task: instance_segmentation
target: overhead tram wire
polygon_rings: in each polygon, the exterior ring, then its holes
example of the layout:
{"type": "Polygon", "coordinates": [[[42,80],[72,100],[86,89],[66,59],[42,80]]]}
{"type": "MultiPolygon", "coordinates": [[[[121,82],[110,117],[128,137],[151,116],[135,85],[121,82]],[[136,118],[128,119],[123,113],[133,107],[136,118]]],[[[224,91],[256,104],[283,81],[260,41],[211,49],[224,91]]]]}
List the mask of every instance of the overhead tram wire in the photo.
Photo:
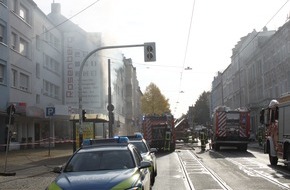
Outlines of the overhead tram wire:
{"type": "MultiPolygon", "coordinates": [[[[179,102],[179,97],[180,93],[179,93],[181,90],[181,83],[182,81],[185,64],[188,50],[188,46],[190,37],[192,24],[193,20],[193,17],[195,5],[195,0],[193,2],[193,4],[191,12],[191,16],[188,32],[186,43],[186,47],[183,61],[182,70],[180,75],[179,88],[178,93],[178,97],[176,102],[179,102]]],[[[173,108],[176,109],[177,105],[173,108]]],[[[175,109],[174,112],[176,111],[175,109]]]]}
{"type": "MultiPolygon", "coordinates": [[[[241,49],[242,50],[238,52],[234,55],[233,56],[234,58],[244,51],[249,45],[259,34],[263,29],[266,26],[273,20],[276,16],[286,5],[289,1],[290,0],[287,0],[278,10],[269,20],[255,36],[247,43],[245,47],[241,49]]],[[[195,0],[194,0],[193,5],[192,13],[191,18],[189,31],[187,41],[185,53],[185,55],[183,63],[183,68],[184,68],[187,52],[188,45],[189,41],[190,34],[192,21],[194,10],[195,4],[195,0]]],[[[182,78],[183,74],[183,70],[182,69],[180,80],[179,90],[180,92],[182,78]]],[[[177,102],[179,102],[179,93],[178,96],[177,102]]],[[[175,108],[173,109],[176,109],[177,106],[175,106],[175,108]]],[[[177,110],[175,110],[173,110],[175,111],[177,110]]]]}
{"type": "Polygon", "coordinates": [[[240,49],[242,50],[233,55],[233,58],[235,58],[243,52],[251,43],[260,33],[262,30],[263,32],[263,28],[269,24],[277,15],[286,5],[289,1],[290,0],[287,0],[278,10],[269,20],[262,28],[262,29],[259,30],[259,32],[257,32],[257,34],[246,44],[244,48],[240,49]]]}
{"type": "Polygon", "coordinates": [[[42,35],[56,28],[70,20],[78,15],[91,7],[95,4],[99,2],[100,1],[102,0],[96,0],[96,1],[86,7],[72,16],[68,18],[62,22],[56,25],[40,34],[41,35],[42,35]]]}

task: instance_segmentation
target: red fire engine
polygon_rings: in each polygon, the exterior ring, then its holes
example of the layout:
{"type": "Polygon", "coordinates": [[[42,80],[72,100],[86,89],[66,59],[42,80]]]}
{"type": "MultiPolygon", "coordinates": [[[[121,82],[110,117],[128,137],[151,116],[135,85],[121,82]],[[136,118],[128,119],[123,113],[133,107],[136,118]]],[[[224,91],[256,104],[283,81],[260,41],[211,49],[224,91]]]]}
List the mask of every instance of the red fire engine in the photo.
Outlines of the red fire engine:
{"type": "Polygon", "coordinates": [[[260,122],[265,128],[265,135],[264,152],[269,154],[269,158],[271,165],[277,165],[278,161],[279,161],[287,165],[287,168],[290,169],[290,127],[289,129],[290,123],[290,94],[286,94],[279,99],[279,103],[277,100],[272,100],[267,108],[263,109],[260,113],[260,122]]]}
{"type": "Polygon", "coordinates": [[[222,106],[215,109],[213,116],[213,124],[212,145],[212,149],[219,150],[221,146],[234,146],[243,151],[246,151],[249,140],[250,134],[250,112],[246,109],[241,109],[231,110],[229,107],[222,106]]]}
{"type": "Polygon", "coordinates": [[[174,151],[175,149],[175,143],[174,124],[174,120],[173,115],[169,114],[165,114],[167,115],[158,116],[154,115],[146,116],[143,117],[142,126],[142,132],[144,136],[145,139],[152,148],[156,148],[160,151],[174,151]]]}

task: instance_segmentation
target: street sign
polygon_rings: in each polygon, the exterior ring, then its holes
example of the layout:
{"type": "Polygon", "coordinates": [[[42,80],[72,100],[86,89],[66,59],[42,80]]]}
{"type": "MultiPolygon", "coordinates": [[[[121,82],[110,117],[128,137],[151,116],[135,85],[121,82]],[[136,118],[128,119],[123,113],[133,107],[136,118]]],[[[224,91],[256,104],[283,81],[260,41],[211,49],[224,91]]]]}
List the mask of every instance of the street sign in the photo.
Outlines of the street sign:
{"type": "Polygon", "coordinates": [[[108,112],[109,111],[113,111],[114,109],[114,105],[113,104],[109,104],[107,107],[108,112]]]}
{"type": "Polygon", "coordinates": [[[55,107],[46,107],[46,116],[53,116],[55,113],[55,107]]]}

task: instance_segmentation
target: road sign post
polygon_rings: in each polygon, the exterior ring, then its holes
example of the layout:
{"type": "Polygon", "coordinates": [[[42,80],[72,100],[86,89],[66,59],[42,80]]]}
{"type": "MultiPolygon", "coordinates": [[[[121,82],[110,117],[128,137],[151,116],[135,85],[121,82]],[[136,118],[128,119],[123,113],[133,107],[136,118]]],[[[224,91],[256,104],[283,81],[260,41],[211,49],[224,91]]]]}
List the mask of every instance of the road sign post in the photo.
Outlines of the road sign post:
{"type": "Polygon", "coordinates": [[[5,176],[14,176],[17,174],[14,172],[9,172],[11,173],[6,172],[7,164],[7,157],[9,149],[10,140],[11,138],[10,133],[10,129],[11,121],[16,111],[15,106],[12,104],[6,109],[7,113],[7,114],[9,118],[7,129],[7,134],[5,134],[7,139],[6,142],[6,148],[5,157],[4,172],[2,173],[0,173],[0,175],[5,176]]]}
{"type": "Polygon", "coordinates": [[[50,156],[51,144],[51,134],[52,122],[52,118],[55,113],[55,107],[47,107],[46,110],[46,117],[47,115],[50,119],[49,132],[49,141],[48,152],[48,156],[50,156]]]}

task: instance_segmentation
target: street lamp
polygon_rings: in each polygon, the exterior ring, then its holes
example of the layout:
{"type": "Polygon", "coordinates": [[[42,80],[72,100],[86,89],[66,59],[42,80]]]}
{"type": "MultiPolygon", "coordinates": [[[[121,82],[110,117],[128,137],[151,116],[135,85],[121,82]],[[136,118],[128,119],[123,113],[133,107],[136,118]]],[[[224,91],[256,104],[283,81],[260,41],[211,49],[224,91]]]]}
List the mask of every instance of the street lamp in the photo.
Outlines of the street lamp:
{"type": "Polygon", "coordinates": [[[89,57],[93,55],[95,53],[101,50],[108,49],[124,48],[135,47],[147,47],[145,51],[143,52],[150,51],[150,55],[146,60],[147,61],[156,61],[156,57],[155,52],[156,52],[155,47],[155,43],[153,42],[150,43],[139,44],[131,45],[127,45],[109,46],[100,47],[96,49],[95,49],[88,53],[89,54],[85,57],[80,66],[79,76],[78,85],[79,104],[79,146],[81,146],[83,139],[83,131],[82,124],[83,126],[82,113],[82,90],[82,75],[84,67],[85,64],[89,57]],[[148,46],[153,47],[148,49],[148,46]],[[151,55],[153,52],[154,54],[155,55],[151,55]]]}

